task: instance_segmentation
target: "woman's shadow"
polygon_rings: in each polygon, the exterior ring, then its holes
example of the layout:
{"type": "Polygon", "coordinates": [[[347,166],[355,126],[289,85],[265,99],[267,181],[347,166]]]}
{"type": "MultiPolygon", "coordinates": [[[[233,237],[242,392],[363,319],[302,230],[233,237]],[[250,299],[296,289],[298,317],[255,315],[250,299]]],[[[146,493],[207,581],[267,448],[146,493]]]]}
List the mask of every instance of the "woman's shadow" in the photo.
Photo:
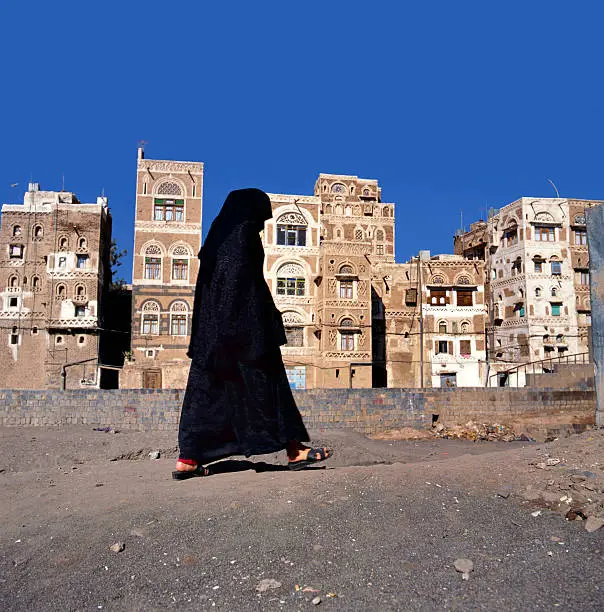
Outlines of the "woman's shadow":
{"type": "MultiPolygon", "coordinates": [[[[271,464],[263,461],[255,462],[247,460],[234,460],[227,459],[207,466],[210,476],[219,474],[241,472],[249,470],[253,470],[257,473],[282,471],[293,472],[288,466],[279,464],[271,464]]],[[[317,466],[310,465],[295,471],[319,470],[328,468],[325,465],[317,466]]]]}

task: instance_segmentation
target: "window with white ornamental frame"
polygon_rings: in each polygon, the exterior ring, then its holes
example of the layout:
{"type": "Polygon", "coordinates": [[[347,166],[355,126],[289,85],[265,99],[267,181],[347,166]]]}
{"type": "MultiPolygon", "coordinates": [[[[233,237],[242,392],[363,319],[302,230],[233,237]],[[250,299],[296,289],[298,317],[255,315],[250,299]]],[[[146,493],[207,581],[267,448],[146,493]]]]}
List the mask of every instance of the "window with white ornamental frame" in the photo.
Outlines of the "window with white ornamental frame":
{"type": "Polygon", "coordinates": [[[189,309],[187,304],[181,300],[172,304],[170,308],[170,334],[173,336],[184,336],[188,335],[188,317],[189,309]]]}
{"type": "Polygon", "coordinates": [[[152,301],[148,301],[142,306],[141,325],[141,331],[143,335],[159,335],[159,320],[161,308],[158,302],[152,301]]]}
{"type": "Polygon", "coordinates": [[[306,281],[304,268],[300,264],[294,263],[287,263],[279,267],[277,273],[276,294],[282,296],[304,296],[306,293],[306,281]]]}
{"type": "Polygon", "coordinates": [[[185,282],[189,280],[189,272],[191,252],[187,246],[183,245],[179,245],[172,248],[170,254],[172,259],[171,268],[171,277],[173,281],[178,281],[185,282]]]}
{"type": "Polygon", "coordinates": [[[280,215],[276,222],[276,244],[282,246],[307,246],[307,237],[308,223],[302,214],[294,212],[291,212],[280,215]]]}

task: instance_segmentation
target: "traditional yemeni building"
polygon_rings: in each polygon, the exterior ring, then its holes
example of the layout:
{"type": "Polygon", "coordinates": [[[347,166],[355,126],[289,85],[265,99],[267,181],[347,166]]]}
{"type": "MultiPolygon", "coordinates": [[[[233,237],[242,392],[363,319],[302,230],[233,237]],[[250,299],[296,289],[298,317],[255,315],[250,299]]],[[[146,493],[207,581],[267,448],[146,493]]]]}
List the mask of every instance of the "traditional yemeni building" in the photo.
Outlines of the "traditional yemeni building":
{"type": "Polygon", "coordinates": [[[429,251],[421,251],[420,256],[405,264],[381,263],[374,270],[373,286],[375,295],[374,317],[384,321],[387,377],[388,387],[430,387],[483,386],[486,380],[487,368],[485,345],[485,327],[487,316],[483,281],[484,262],[470,262],[457,255],[438,255],[430,257],[429,251]]]}
{"type": "Polygon", "coordinates": [[[381,191],[376,181],[347,175],[320,174],[315,186],[314,196],[269,194],[273,208],[273,218],[267,222],[263,237],[265,252],[265,275],[277,306],[282,311],[289,343],[281,349],[291,385],[298,387],[371,387],[380,373],[373,370],[371,277],[373,268],[378,262],[394,262],[394,204],[381,202],[381,191]]]}
{"type": "Polygon", "coordinates": [[[469,232],[455,235],[455,252],[467,258],[484,260],[490,307],[489,343],[491,366],[494,371],[503,370],[517,363],[533,362],[555,356],[588,353],[591,317],[589,285],[587,237],[584,210],[599,201],[524,197],[492,213],[487,222],[481,221],[472,225],[469,232]]]}
{"type": "Polygon", "coordinates": [[[70,192],[40,191],[38,183],[31,183],[22,204],[4,204],[2,208],[2,223],[0,235],[0,388],[61,388],[101,387],[103,383],[99,361],[99,347],[103,300],[110,278],[111,217],[105,197],[98,197],[96,203],[83,204],[70,192]]]}
{"type": "Polygon", "coordinates": [[[137,168],[135,225],[132,286],[132,333],[131,352],[121,374],[120,386],[128,388],[185,388],[190,362],[186,355],[189,341],[194,290],[199,264],[197,256],[200,248],[202,225],[203,163],[145,159],[143,150],[139,149],[137,168]]]}

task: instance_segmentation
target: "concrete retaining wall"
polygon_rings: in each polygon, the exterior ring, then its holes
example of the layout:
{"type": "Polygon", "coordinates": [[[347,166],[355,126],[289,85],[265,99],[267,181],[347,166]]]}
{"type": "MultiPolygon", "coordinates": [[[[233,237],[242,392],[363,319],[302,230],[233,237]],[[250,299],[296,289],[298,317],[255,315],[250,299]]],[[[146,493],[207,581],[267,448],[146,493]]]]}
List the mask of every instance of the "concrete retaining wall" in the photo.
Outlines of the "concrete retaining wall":
{"type": "MultiPolygon", "coordinates": [[[[376,433],[402,427],[430,428],[434,418],[447,425],[462,424],[470,420],[486,423],[500,423],[528,430],[558,426],[579,426],[595,424],[595,392],[591,389],[565,389],[458,388],[421,390],[407,389],[319,389],[294,392],[307,427],[315,429],[347,429],[363,433],[376,433]]],[[[176,430],[184,391],[179,390],[124,389],[118,390],[0,390],[0,426],[53,426],[80,424],[140,430],[176,430]]]]}

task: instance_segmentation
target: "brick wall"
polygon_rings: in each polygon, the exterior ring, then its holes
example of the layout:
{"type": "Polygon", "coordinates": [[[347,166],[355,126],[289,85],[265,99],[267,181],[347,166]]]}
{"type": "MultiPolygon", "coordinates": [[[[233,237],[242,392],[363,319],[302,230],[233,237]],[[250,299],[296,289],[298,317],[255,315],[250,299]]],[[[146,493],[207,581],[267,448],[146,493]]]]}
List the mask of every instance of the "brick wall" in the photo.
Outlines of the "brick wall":
{"type": "MultiPolygon", "coordinates": [[[[595,423],[595,392],[591,389],[562,390],[523,388],[459,388],[418,390],[408,389],[316,389],[295,392],[295,396],[307,426],[313,429],[347,429],[363,433],[375,433],[401,427],[430,428],[434,414],[444,425],[463,424],[469,420],[510,425],[525,430],[562,426],[590,425],[595,423]]],[[[178,422],[181,403],[184,394],[182,390],[128,389],[117,390],[64,390],[0,390],[0,426],[51,426],[79,424],[141,430],[176,430],[178,422]]]]}

